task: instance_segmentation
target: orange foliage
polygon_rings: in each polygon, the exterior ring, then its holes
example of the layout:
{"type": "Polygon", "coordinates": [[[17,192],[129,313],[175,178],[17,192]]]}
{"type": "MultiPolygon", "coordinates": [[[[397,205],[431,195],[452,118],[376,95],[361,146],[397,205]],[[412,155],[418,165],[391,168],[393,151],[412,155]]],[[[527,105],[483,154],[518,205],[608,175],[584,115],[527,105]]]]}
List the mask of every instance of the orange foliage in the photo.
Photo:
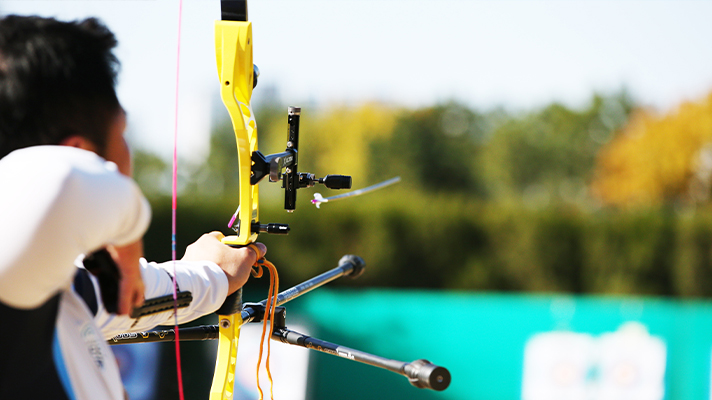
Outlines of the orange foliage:
{"type": "Polygon", "coordinates": [[[662,116],[646,111],[639,111],[633,115],[629,122],[608,145],[601,149],[597,162],[595,179],[592,185],[593,192],[606,204],[624,206],[661,204],[668,201],[681,200],[688,202],[705,200],[709,197],[710,183],[712,175],[712,93],[700,101],[684,103],[674,111],[662,116]]]}

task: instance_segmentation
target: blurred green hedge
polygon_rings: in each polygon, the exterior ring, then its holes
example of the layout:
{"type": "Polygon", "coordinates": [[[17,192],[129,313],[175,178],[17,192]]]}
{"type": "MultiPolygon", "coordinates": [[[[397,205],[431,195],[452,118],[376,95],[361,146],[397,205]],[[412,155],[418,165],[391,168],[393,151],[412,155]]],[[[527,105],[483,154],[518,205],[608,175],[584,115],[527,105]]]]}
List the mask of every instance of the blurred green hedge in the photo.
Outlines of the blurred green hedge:
{"type": "MultiPolygon", "coordinates": [[[[324,188],[300,189],[296,213],[283,212],[280,184],[260,183],[260,222],[290,223],[292,231],[288,237],[260,235],[269,248],[268,258],[279,267],[283,287],[294,284],[335,266],[342,254],[360,254],[368,264],[367,273],[357,281],[339,280],[336,285],[512,291],[628,294],[676,296],[711,296],[709,283],[712,272],[712,202],[692,202],[684,196],[669,196],[634,209],[603,204],[590,187],[597,176],[596,164],[605,146],[626,135],[625,127],[636,106],[625,90],[611,97],[593,96],[589,105],[577,110],[556,103],[528,112],[511,112],[500,109],[477,111],[455,102],[410,111],[378,104],[304,111],[302,117],[299,169],[322,176],[331,173],[354,175],[354,188],[361,188],[398,175],[403,182],[363,197],[325,204],[318,211],[308,201],[315,189],[327,197],[337,193],[324,188]]],[[[228,120],[221,121],[212,132],[209,157],[200,165],[183,164],[183,175],[179,176],[178,254],[201,234],[224,227],[237,206],[236,145],[228,120]]],[[[154,222],[146,236],[146,253],[149,259],[170,259],[170,231],[169,168],[162,159],[140,151],[136,158],[136,178],[154,205],[154,222]]],[[[285,149],[286,107],[268,103],[260,107],[260,148],[266,155],[285,149]]]]}
{"type": "MultiPolygon", "coordinates": [[[[295,213],[288,214],[280,210],[279,204],[267,204],[262,207],[261,221],[289,223],[292,230],[288,236],[261,235],[259,239],[268,245],[268,258],[278,266],[283,289],[335,266],[343,254],[357,254],[367,262],[367,272],[359,280],[338,280],[335,285],[481,290],[661,295],[670,296],[712,296],[712,288],[708,283],[712,277],[712,209],[677,211],[672,208],[621,211],[601,209],[590,213],[562,205],[536,210],[504,204],[472,201],[454,196],[416,197],[403,188],[392,188],[360,201],[328,203],[318,210],[303,200],[295,213]]],[[[200,235],[225,225],[231,213],[224,204],[188,204],[178,209],[178,255],[182,255],[186,246],[200,235]]],[[[160,260],[170,259],[170,208],[154,205],[154,218],[145,242],[147,259],[160,260]]]]}

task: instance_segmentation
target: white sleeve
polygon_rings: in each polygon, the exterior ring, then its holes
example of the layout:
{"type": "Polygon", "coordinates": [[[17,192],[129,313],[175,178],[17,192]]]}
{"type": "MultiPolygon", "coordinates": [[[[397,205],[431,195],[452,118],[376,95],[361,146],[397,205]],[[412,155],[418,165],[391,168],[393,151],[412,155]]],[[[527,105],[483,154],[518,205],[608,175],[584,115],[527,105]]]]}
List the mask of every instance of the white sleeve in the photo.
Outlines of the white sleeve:
{"type": "Polygon", "coordinates": [[[60,289],[68,287],[75,272],[74,260],[79,254],[92,252],[108,244],[123,245],[140,239],[150,223],[150,207],[135,182],[117,171],[116,165],[106,161],[92,152],[66,146],[35,146],[13,152],[0,160],[0,184],[4,192],[0,199],[0,241],[2,248],[0,259],[0,301],[17,308],[31,308],[43,303],[60,289]]]}
{"type": "MultiPolygon", "coordinates": [[[[201,262],[185,261],[177,260],[175,266],[178,287],[182,291],[191,291],[193,299],[189,306],[178,309],[178,323],[185,323],[214,312],[221,306],[227,297],[228,289],[228,281],[224,272],[214,263],[207,261],[201,262]]],[[[96,290],[99,307],[94,320],[107,340],[119,333],[143,331],[148,330],[160,325],[174,325],[173,310],[154,314],[135,319],[125,316],[108,313],[102,304],[98,289],[96,290]]],[[[158,264],[141,259],[141,271],[146,289],[145,294],[146,298],[152,298],[173,294],[173,262],[167,262],[158,264]]],[[[92,276],[94,287],[99,288],[96,279],[92,276]]]]}

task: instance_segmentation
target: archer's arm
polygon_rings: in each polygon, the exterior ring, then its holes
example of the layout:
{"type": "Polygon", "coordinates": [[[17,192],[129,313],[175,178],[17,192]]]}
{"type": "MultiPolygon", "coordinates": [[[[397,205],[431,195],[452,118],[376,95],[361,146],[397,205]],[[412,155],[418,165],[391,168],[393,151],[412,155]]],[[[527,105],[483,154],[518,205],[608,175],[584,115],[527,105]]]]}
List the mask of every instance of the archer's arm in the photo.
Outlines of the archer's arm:
{"type": "Polygon", "coordinates": [[[74,261],[80,254],[93,252],[108,244],[124,246],[140,239],[150,222],[150,207],[134,182],[117,171],[115,164],[107,162],[92,152],[64,146],[35,146],[10,153],[0,161],[0,177],[5,193],[0,200],[0,220],[4,222],[0,234],[0,239],[6,250],[0,259],[0,299],[13,307],[32,309],[60,291],[68,288],[75,272],[74,261]]]}
{"type": "MultiPolygon", "coordinates": [[[[220,233],[214,232],[203,236],[188,248],[184,257],[175,263],[175,271],[179,291],[190,291],[193,299],[189,306],[178,309],[178,323],[185,323],[214,312],[222,305],[226,297],[241,287],[247,280],[250,271],[257,258],[265,255],[266,247],[260,243],[256,244],[261,254],[256,254],[252,249],[246,248],[235,249],[220,243],[220,233]]],[[[105,337],[109,338],[124,332],[145,331],[160,325],[170,325],[174,323],[172,310],[133,319],[127,316],[118,316],[107,312],[101,303],[101,298],[96,280],[92,277],[94,293],[98,303],[95,315],[95,320],[105,337]]],[[[150,263],[141,258],[141,272],[146,289],[144,298],[153,298],[173,294],[173,262],[150,263]]]]}
{"type": "MultiPolygon", "coordinates": [[[[178,314],[179,323],[188,322],[215,311],[225,300],[228,290],[228,282],[226,276],[216,264],[209,262],[194,262],[176,261],[175,267],[178,287],[179,291],[190,291],[193,299],[188,307],[180,308],[178,314]]],[[[109,338],[119,333],[133,331],[142,331],[151,329],[159,325],[173,325],[173,310],[142,317],[137,320],[125,315],[120,316],[115,314],[108,313],[101,302],[101,297],[96,280],[92,277],[93,285],[98,303],[95,321],[105,337],[109,338]]],[[[141,258],[141,274],[146,287],[145,298],[153,298],[173,294],[173,262],[159,263],[150,263],[141,258]]]]}

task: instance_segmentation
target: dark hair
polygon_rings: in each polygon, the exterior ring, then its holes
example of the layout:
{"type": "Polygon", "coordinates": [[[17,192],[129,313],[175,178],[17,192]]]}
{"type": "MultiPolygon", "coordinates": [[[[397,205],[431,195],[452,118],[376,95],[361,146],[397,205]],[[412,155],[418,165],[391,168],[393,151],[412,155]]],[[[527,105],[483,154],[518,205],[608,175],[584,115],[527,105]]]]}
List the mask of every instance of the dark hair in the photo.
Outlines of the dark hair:
{"type": "Polygon", "coordinates": [[[0,158],[17,149],[35,145],[58,144],[66,138],[76,135],[84,137],[96,145],[100,154],[104,153],[110,125],[120,107],[115,90],[119,62],[112,52],[118,43],[112,32],[97,19],[91,18],[82,21],[64,22],[51,18],[12,16],[0,18],[0,158]]]}

